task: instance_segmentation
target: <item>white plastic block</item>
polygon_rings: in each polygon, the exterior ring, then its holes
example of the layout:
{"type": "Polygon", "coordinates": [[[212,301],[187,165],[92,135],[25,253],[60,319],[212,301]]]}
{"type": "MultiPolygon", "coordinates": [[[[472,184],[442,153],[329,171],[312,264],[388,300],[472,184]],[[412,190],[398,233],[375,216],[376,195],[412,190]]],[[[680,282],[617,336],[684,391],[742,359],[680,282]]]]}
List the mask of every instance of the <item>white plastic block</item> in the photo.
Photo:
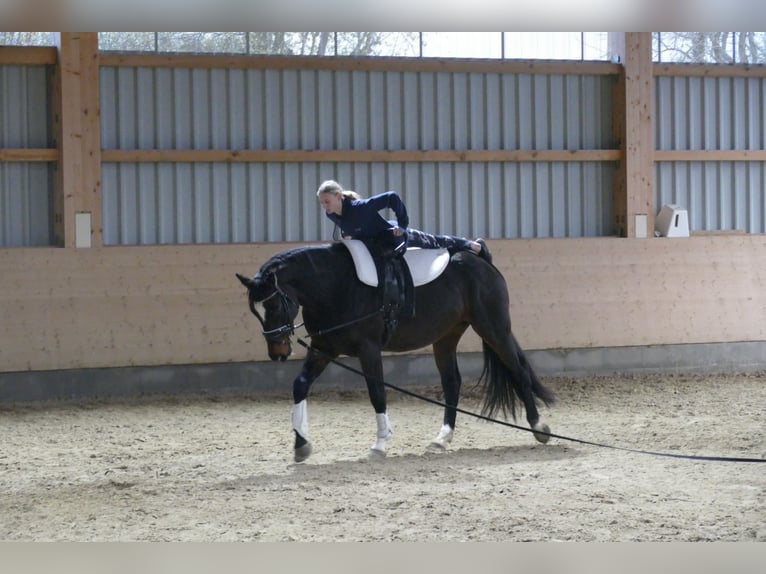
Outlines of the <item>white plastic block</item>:
{"type": "Polygon", "coordinates": [[[666,204],[661,209],[655,220],[655,230],[660,236],[667,237],[689,237],[689,228],[688,213],[686,209],[674,204],[666,204]]]}
{"type": "Polygon", "coordinates": [[[90,212],[79,212],[75,214],[75,246],[78,248],[91,248],[91,243],[92,225],[90,212]]]}

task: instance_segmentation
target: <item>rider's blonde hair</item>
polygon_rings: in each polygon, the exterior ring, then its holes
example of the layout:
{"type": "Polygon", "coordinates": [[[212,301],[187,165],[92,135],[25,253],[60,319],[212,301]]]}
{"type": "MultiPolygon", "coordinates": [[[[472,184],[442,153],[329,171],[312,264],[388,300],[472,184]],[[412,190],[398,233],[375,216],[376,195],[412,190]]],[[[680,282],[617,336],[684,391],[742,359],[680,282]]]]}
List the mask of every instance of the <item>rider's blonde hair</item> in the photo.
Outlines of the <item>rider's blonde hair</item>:
{"type": "Polygon", "coordinates": [[[356,192],[349,190],[344,190],[338,182],[334,180],[327,180],[321,183],[316,193],[317,196],[324,193],[330,193],[334,195],[341,194],[344,198],[355,199],[361,199],[361,196],[356,192]]]}

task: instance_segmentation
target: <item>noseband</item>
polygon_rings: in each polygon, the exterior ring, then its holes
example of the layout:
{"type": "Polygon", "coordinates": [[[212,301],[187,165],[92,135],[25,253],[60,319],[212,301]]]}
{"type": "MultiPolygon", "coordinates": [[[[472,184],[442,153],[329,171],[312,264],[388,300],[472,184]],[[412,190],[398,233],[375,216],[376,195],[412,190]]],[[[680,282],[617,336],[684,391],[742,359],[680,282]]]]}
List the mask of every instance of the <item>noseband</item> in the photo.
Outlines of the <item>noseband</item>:
{"type": "Polygon", "coordinates": [[[281,326],[270,330],[265,330],[265,321],[254,305],[258,302],[263,303],[276,296],[280,297],[280,304],[285,316],[289,316],[288,306],[291,304],[297,308],[299,305],[286,293],[279,287],[276,274],[273,274],[275,291],[265,298],[259,301],[255,301],[252,297],[249,297],[249,306],[251,311],[259,321],[264,329],[262,333],[266,340],[273,343],[278,343],[282,342],[284,338],[292,336],[296,327],[300,327],[303,324],[295,326],[292,322],[287,322],[281,326]]]}

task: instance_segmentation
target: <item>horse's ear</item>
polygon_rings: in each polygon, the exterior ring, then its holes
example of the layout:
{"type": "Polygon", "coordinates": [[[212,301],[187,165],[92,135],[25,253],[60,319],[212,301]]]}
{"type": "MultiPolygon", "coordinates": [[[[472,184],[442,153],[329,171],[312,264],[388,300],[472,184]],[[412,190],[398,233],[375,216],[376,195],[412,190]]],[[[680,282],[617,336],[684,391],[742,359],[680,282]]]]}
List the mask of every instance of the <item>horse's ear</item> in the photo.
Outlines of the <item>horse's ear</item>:
{"type": "Polygon", "coordinates": [[[248,288],[248,290],[252,290],[255,286],[255,284],[253,280],[238,273],[236,273],[237,278],[239,279],[244,286],[248,288]]]}

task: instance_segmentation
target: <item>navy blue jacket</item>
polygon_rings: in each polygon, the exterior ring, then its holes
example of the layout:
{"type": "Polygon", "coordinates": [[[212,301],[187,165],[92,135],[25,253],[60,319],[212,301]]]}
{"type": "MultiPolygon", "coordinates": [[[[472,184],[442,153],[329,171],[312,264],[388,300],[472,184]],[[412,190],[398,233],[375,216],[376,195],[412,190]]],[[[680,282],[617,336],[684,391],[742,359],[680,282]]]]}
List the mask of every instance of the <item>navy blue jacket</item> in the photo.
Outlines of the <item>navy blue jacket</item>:
{"type": "Polygon", "coordinates": [[[396,215],[398,227],[406,230],[409,220],[405,205],[399,196],[395,191],[389,191],[364,199],[355,200],[348,198],[343,199],[342,215],[328,213],[327,217],[341,229],[342,234],[355,239],[377,238],[394,227],[393,223],[386,220],[378,212],[383,209],[390,208],[396,215]]]}

